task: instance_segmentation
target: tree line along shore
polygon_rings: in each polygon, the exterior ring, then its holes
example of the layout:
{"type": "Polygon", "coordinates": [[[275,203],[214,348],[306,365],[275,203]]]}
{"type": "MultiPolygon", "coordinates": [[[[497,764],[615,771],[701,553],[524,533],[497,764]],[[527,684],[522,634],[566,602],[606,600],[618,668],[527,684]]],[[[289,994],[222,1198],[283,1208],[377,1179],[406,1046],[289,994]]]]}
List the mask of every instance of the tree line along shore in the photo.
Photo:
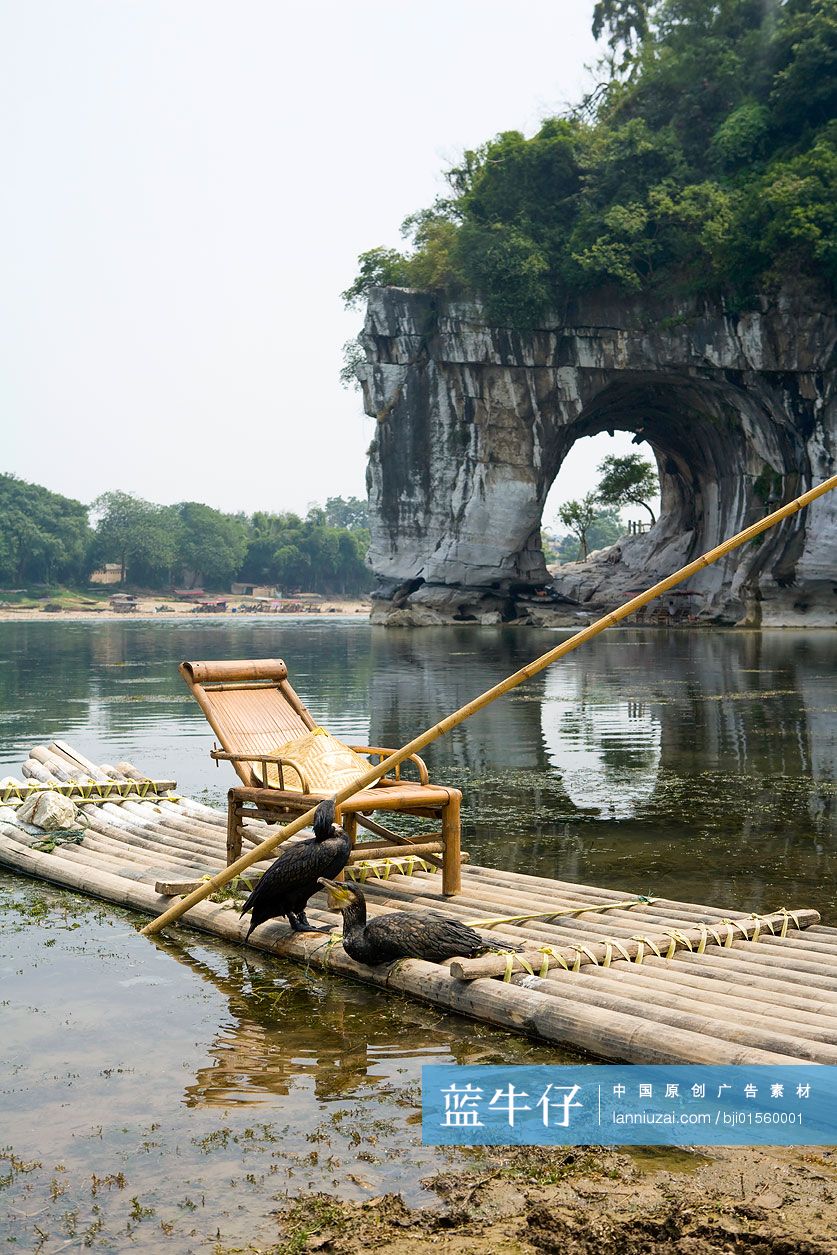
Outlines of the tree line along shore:
{"type": "Polygon", "coordinates": [[[12,475],[0,475],[0,600],[12,607],[38,597],[61,601],[69,590],[95,598],[90,576],[109,565],[118,567],[118,585],[160,596],[178,587],[200,587],[227,592],[236,583],[347,598],[366,593],[372,581],[365,559],[369,539],[366,501],[330,497],[323,506],[311,506],[304,518],[294,513],[225,513],[198,501],[163,506],[120,491],[106,492],[89,506],[12,475]]]}

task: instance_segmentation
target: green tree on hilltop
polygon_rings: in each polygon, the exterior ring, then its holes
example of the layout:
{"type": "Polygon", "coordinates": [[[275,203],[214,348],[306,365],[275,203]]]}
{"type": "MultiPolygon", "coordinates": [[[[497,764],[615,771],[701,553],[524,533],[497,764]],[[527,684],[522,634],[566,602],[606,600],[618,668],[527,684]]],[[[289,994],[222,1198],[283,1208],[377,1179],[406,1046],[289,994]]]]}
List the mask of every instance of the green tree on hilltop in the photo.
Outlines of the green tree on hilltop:
{"type": "Polygon", "coordinates": [[[369,522],[368,501],[353,496],[345,499],[341,497],[331,497],[326,500],[324,511],[327,522],[334,527],[356,532],[364,531],[368,532],[369,522]]]}
{"type": "Polygon", "coordinates": [[[593,33],[608,40],[607,79],[568,117],[546,119],[532,137],[506,131],[469,152],[447,173],[450,195],[404,221],[406,250],[372,249],[361,255],[358,277],[344,295],[355,304],[376,284],[436,289],[480,298],[487,316],[495,325],[531,328],[585,288],[607,286],[622,292],[705,293],[745,304],[760,292],[802,279],[825,290],[837,287],[837,5],[834,0],[787,0],[773,5],[757,0],[597,0],[593,33]]]}

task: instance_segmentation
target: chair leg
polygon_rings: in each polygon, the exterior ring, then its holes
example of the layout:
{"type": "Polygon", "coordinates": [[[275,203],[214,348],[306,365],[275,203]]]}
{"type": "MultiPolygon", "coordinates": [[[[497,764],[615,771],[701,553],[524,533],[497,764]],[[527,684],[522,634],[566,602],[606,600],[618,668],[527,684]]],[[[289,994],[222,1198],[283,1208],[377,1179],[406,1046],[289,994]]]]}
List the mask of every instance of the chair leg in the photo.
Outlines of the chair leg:
{"type": "Polygon", "coordinates": [[[459,791],[451,789],[449,795],[449,800],[442,810],[442,838],[444,846],[443,855],[442,887],[444,895],[453,895],[461,892],[461,842],[460,809],[461,795],[459,791]]]}
{"type": "Polygon", "coordinates": [[[239,828],[239,823],[242,818],[234,796],[228,796],[226,853],[228,867],[240,857],[242,849],[242,838],[239,828]]]}
{"type": "MultiPolygon", "coordinates": [[[[358,819],[356,813],[343,813],[341,820],[341,825],[350,838],[352,850],[356,843],[358,824],[358,819]]],[[[342,882],[345,878],[345,872],[341,871],[335,879],[342,882]]]]}

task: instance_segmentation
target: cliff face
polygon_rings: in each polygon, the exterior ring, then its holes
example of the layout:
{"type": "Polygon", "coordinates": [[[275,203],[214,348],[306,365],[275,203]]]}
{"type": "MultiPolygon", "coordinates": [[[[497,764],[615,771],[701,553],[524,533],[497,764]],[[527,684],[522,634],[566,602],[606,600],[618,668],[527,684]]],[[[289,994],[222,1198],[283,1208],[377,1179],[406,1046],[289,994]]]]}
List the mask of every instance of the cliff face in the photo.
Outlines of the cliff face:
{"type": "MultiPolygon", "coordinates": [[[[606,301],[595,295],[575,302],[563,317],[526,335],[485,325],[475,305],[442,301],[431,294],[388,288],[371,293],[362,340],[368,360],[360,369],[366,410],[379,421],[367,472],[372,521],[370,561],[381,585],[374,617],[394,622],[499,621],[567,622],[573,615],[615,605],[834,472],[837,434],[834,374],[835,318],[795,294],[762,303],[758,310],[735,315],[701,302],[606,301]],[[627,538],[592,561],[566,569],[555,582],[557,593],[582,605],[574,610],[534,593],[551,584],[540,545],[541,516],[548,492],[571,445],[581,437],[615,429],[633,431],[649,442],[658,460],[662,491],[661,518],[648,534],[627,538]]],[[[837,492],[691,580],[689,609],[699,617],[732,623],[812,626],[837,623],[837,492]]]]}

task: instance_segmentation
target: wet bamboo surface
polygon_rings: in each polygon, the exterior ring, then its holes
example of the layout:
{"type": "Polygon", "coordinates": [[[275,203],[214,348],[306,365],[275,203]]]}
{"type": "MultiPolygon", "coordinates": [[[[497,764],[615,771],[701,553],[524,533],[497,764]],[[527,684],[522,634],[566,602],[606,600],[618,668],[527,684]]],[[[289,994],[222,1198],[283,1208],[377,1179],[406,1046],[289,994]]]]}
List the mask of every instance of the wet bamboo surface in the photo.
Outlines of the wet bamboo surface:
{"type": "MultiPolygon", "coordinates": [[[[405,875],[391,862],[385,879],[371,876],[363,882],[370,912],[438,910],[478,927],[500,947],[504,939],[522,942],[528,949],[514,960],[498,954],[440,965],[412,959],[375,969],[354,963],[336,939],[323,934],[292,934],[284,919],[260,926],[246,944],[417,998],[496,1025],[609,1059],[658,1063],[837,1063],[837,929],[819,925],[817,913],[792,903],[756,923],[744,904],[713,906],[660,899],[474,865],[464,865],[461,895],[444,897],[439,872],[419,869],[405,875]],[[511,922],[508,917],[535,914],[543,918],[511,922]],[[486,920],[504,920],[487,931],[486,920]]],[[[155,916],[198,882],[226,865],[226,814],[187,798],[159,798],[84,801],[80,808],[89,822],[82,838],[52,837],[38,828],[17,826],[11,811],[0,807],[0,866],[155,916]]],[[[131,763],[95,764],[61,741],[33,748],[22,768],[23,783],[146,779],[131,763]]],[[[184,924],[242,944],[249,920],[239,918],[235,900],[196,903],[184,918],[184,924]]],[[[318,894],[309,905],[312,923],[341,924],[318,894]]],[[[269,832],[267,825],[253,822],[244,841],[252,847],[269,832]]],[[[252,866],[258,875],[273,859],[252,866]]],[[[364,860],[362,844],[352,857],[364,860]]]]}

